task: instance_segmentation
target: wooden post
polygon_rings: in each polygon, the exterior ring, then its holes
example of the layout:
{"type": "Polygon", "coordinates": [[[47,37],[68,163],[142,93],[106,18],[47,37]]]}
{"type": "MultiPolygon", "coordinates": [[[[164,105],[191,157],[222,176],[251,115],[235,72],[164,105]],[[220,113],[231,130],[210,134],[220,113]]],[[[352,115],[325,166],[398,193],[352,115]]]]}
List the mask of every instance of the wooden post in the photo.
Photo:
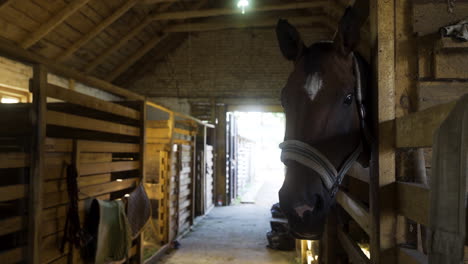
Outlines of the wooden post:
{"type": "Polygon", "coordinates": [[[226,133],[227,135],[226,126],[226,105],[221,105],[216,107],[218,123],[216,127],[216,176],[216,190],[215,205],[227,205],[227,190],[226,185],[227,181],[226,168],[226,133]]]}
{"type": "MultiPolygon", "coordinates": [[[[192,196],[191,207],[191,212],[190,225],[193,225],[195,217],[196,205],[196,194],[195,196],[196,190],[197,179],[196,174],[196,165],[197,161],[196,156],[197,156],[196,152],[197,148],[196,149],[197,141],[197,132],[194,132],[190,134],[193,136],[192,141],[192,159],[191,174],[192,182],[191,180],[192,187],[191,189],[192,193],[191,198],[192,196]]],[[[198,127],[194,128],[197,129],[197,128],[198,127]]]]}
{"type": "Polygon", "coordinates": [[[31,84],[31,88],[33,95],[32,113],[31,113],[33,128],[32,132],[30,172],[29,189],[29,198],[30,204],[29,208],[28,231],[28,252],[27,256],[29,257],[28,263],[36,264],[40,262],[40,255],[41,241],[40,232],[42,216],[42,210],[43,190],[42,186],[43,182],[45,161],[44,154],[44,150],[46,134],[46,102],[47,70],[43,65],[33,65],[33,78],[31,84]]]}
{"type": "MultiPolygon", "coordinates": [[[[414,54],[418,54],[417,39],[413,32],[412,9],[413,1],[405,0],[397,0],[395,3],[395,36],[399,36],[395,40],[395,93],[396,99],[395,114],[397,118],[405,115],[416,110],[418,100],[417,93],[418,57],[414,54]]],[[[417,232],[409,232],[410,228],[410,224],[405,217],[399,216],[397,219],[397,230],[396,235],[397,243],[400,244],[411,242],[415,243],[417,240],[417,232]]],[[[408,166],[417,159],[418,151],[408,151],[406,155],[399,155],[400,161],[397,169],[401,171],[408,171],[408,167],[417,167],[415,166],[408,166]]],[[[425,166],[423,170],[425,175],[425,166]]]]}
{"type": "Polygon", "coordinates": [[[395,131],[394,127],[395,111],[395,49],[394,45],[395,37],[395,21],[394,12],[395,0],[376,0],[370,1],[370,22],[373,74],[373,87],[378,98],[374,98],[374,109],[378,109],[374,119],[378,143],[373,145],[370,184],[370,203],[371,225],[370,235],[371,257],[371,263],[396,263],[395,250],[396,215],[395,210],[395,158],[394,139],[395,131]]]}
{"type": "MultiPolygon", "coordinates": [[[[140,140],[140,153],[139,157],[140,161],[140,176],[141,174],[140,184],[144,184],[146,177],[145,159],[146,151],[146,127],[147,111],[146,100],[140,102],[140,140]]],[[[137,263],[144,263],[144,232],[141,232],[137,240],[137,263]]]]}
{"type": "Polygon", "coordinates": [[[206,156],[207,148],[206,149],[207,141],[207,127],[203,125],[203,152],[202,154],[200,167],[201,169],[201,183],[202,181],[201,192],[202,206],[201,211],[203,215],[205,214],[208,208],[207,207],[206,194],[207,196],[207,179],[206,174],[207,154],[206,156]]]}

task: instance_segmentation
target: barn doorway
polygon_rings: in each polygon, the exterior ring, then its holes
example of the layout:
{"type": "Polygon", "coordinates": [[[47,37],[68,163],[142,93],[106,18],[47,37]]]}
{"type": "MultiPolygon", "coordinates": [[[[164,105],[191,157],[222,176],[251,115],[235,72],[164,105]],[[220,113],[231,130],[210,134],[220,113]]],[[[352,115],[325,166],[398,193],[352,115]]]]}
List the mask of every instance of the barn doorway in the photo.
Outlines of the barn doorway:
{"type": "Polygon", "coordinates": [[[284,179],[285,168],[280,159],[280,150],[277,146],[283,141],[285,126],[285,118],[284,113],[276,112],[263,112],[233,111],[227,113],[227,138],[226,159],[227,163],[226,170],[227,176],[228,204],[250,204],[260,202],[278,202],[278,197],[277,193],[284,179]],[[268,192],[258,193],[264,188],[268,188],[268,192]]]}
{"type": "MultiPolygon", "coordinates": [[[[283,251],[268,248],[267,232],[271,231],[270,221],[273,221],[270,209],[273,204],[278,202],[278,192],[283,182],[285,174],[285,168],[280,159],[280,150],[278,146],[283,140],[285,127],[285,115],[280,112],[250,111],[226,111],[226,174],[227,206],[218,206],[213,209],[192,227],[192,231],[179,240],[176,249],[162,259],[161,263],[167,264],[190,263],[265,263],[280,264],[293,263],[295,258],[295,250],[283,251]]],[[[219,200],[217,205],[223,205],[219,200]]]]}

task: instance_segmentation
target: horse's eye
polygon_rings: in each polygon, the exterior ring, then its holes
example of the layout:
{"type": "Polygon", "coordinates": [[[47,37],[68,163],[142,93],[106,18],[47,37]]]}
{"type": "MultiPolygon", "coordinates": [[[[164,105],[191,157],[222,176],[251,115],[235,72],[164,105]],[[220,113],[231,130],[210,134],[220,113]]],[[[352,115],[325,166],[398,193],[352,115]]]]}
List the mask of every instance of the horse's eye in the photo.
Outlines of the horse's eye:
{"type": "Polygon", "coordinates": [[[344,104],[349,105],[351,105],[353,101],[353,97],[354,97],[352,93],[351,93],[347,95],[346,96],[344,100],[344,104]]]}

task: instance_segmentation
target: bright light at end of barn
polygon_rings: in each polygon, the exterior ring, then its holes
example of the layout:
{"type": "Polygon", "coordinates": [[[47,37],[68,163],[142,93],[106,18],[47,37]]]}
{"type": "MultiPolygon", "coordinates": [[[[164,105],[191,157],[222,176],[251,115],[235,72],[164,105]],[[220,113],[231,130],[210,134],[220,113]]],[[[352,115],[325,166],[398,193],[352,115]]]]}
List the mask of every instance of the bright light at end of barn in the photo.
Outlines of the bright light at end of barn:
{"type": "Polygon", "coordinates": [[[239,0],[237,4],[237,7],[240,8],[241,8],[242,12],[242,14],[245,14],[245,8],[249,6],[249,1],[247,0],[239,0]]]}

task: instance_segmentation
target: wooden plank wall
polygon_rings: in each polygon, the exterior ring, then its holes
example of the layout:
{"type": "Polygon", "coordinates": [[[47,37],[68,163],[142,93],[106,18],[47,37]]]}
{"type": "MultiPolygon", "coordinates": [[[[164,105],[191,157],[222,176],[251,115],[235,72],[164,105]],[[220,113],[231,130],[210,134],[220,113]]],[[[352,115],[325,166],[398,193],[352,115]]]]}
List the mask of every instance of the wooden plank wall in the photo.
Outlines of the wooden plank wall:
{"type": "Polygon", "coordinates": [[[465,72],[468,67],[468,45],[438,35],[438,29],[461,17],[462,11],[468,7],[465,1],[456,4],[453,15],[446,12],[447,2],[438,0],[430,1],[423,0],[411,1],[371,1],[370,10],[371,40],[373,69],[375,73],[373,85],[378,92],[375,101],[379,104],[375,122],[377,126],[379,145],[374,151],[372,172],[358,165],[354,166],[348,173],[347,186],[338,193],[337,201],[342,211],[352,219],[338,228],[337,239],[341,244],[329,252],[330,239],[325,239],[322,260],[326,263],[336,263],[331,256],[354,263],[428,263],[424,244],[425,237],[421,232],[428,223],[429,197],[430,164],[433,133],[450,112],[457,99],[468,92],[468,77],[465,72]],[[420,182],[421,173],[414,169],[415,158],[411,158],[420,148],[424,148],[427,180],[420,182]],[[362,252],[362,248],[370,247],[370,260],[362,252]],[[399,245],[408,245],[400,249],[399,245]]]}
{"type": "MultiPolygon", "coordinates": [[[[80,195],[80,217],[84,217],[84,201],[89,198],[98,197],[102,199],[118,199],[131,192],[141,180],[141,144],[142,130],[139,122],[141,118],[139,106],[142,102],[133,104],[134,108],[100,100],[65,89],[47,85],[47,96],[64,101],[64,103],[48,103],[46,116],[47,134],[46,152],[52,157],[50,162],[46,164],[44,181],[44,226],[50,226],[50,230],[42,234],[41,263],[49,263],[67,257],[68,252],[61,253],[56,242],[61,240],[63,224],[65,220],[64,214],[68,200],[64,170],[65,165],[74,162],[78,168],[80,195]]],[[[137,250],[139,241],[135,240],[132,248],[131,255],[136,261],[141,257],[137,250]]]]}
{"type": "MultiPolygon", "coordinates": [[[[155,239],[145,239],[145,245],[148,241],[148,247],[156,248],[153,244],[166,245],[179,237],[189,230],[193,222],[195,215],[195,174],[194,169],[197,162],[195,158],[195,150],[197,127],[193,120],[181,118],[173,113],[170,111],[167,119],[153,120],[148,120],[146,128],[147,132],[146,173],[146,187],[153,205],[153,221],[157,234],[155,239]]],[[[168,111],[163,108],[158,108],[157,111],[168,111]]],[[[166,247],[160,247],[162,251],[166,247]]],[[[148,106],[154,107],[153,103],[148,106]]]]}
{"type": "MultiPolygon", "coordinates": [[[[31,117],[29,110],[32,105],[19,105],[15,107],[26,111],[12,111],[16,115],[23,115],[19,120],[23,128],[32,127],[36,119],[36,127],[43,125],[42,136],[44,141],[30,141],[36,130],[29,130],[2,139],[1,163],[0,172],[9,178],[8,182],[1,182],[1,234],[3,243],[0,248],[1,259],[6,263],[14,263],[26,261],[25,257],[31,257],[26,262],[33,263],[49,263],[66,261],[72,253],[74,261],[81,262],[76,252],[69,252],[68,245],[62,253],[60,247],[63,236],[68,200],[66,177],[66,166],[75,164],[78,170],[79,204],[79,216],[83,222],[85,211],[85,201],[91,198],[106,199],[117,199],[132,191],[140,181],[141,132],[140,123],[141,118],[137,103],[133,103],[135,108],[101,100],[47,83],[47,72],[42,68],[43,74],[34,75],[33,88],[34,98],[44,98],[34,105],[35,111],[31,117]],[[24,207],[23,202],[24,197],[31,200],[30,208],[36,208],[36,211],[24,207]],[[60,99],[60,103],[46,103],[45,97],[60,99]],[[26,226],[29,218],[29,234],[19,234],[26,226]],[[22,177],[29,173],[35,176],[29,180],[22,177]],[[37,119],[39,109],[44,117],[37,119]],[[15,213],[14,206],[23,213],[15,213]],[[38,161],[43,160],[43,165],[38,165],[38,161]],[[38,198],[27,197],[28,193],[38,198]],[[25,248],[29,249],[28,254],[24,253],[25,248]]],[[[138,241],[135,242],[130,253],[132,257],[140,258],[137,253],[138,241]]]]}
{"type": "Polygon", "coordinates": [[[192,179],[192,151],[193,147],[190,145],[179,144],[178,167],[177,185],[178,189],[176,191],[178,194],[177,200],[178,226],[178,234],[182,234],[187,231],[193,221],[192,216],[192,209],[193,201],[192,196],[193,192],[192,187],[193,182],[192,179]]]}

